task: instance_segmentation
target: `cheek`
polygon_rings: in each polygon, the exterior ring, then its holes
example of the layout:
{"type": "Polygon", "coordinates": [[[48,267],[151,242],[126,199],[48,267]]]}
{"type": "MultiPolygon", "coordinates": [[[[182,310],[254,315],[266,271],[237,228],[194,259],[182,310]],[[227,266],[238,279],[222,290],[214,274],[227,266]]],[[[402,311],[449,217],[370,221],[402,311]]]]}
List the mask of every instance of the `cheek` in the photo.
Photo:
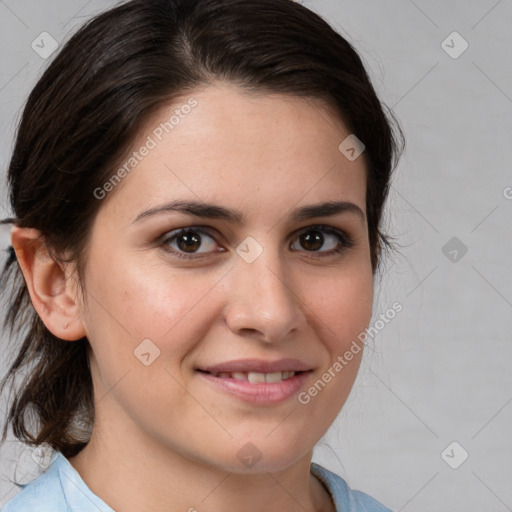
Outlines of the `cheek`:
{"type": "Polygon", "coordinates": [[[167,361],[179,361],[181,354],[185,353],[192,344],[203,335],[210,319],[205,311],[209,292],[214,289],[219,276],[193,275],[183,270],[172,272],[160,265],[125,263],[118,259],[116,266],[109,266],[108,261],[96,261],[96,272],[92,273],[87,285],[89,296],[87,330],[90,341],[97,356],[110,361],[115,357],[118,365],[134,365],[134,352],[143,341],[149,339],[156,345],[163,355],[171,356],[167,361]],[[102,340],[110,340],[104,344],[102,340]]]}
{"type": "Polygon", "coordinates": [[[329,279],[325,279],[320,283],[311,283],[303,294],[307,305],[312,314],[311,322],[315,325],[317,330],[330,350],[332,358],[343,353],[346,349],[368,325],[371,319],[373,296],[373,282],[371,272],[364,271],[357,272],[347,272],[333,273],[329,279]]]}
{"type": "Polygon", "coordinates": [[[88,296],[87,335],[92,347],[94,362],[92,366],[96,390],[99,395],[111,395],[128,414],[150,418],[164,426],[176,420],[173,411],[178,410],[185,399],[182,391],[183,377],[180,372],[179,365],[189,348],[201,335],[201,308],[197,307],[204,293],[205,282],[201,285],[186,277],[164,276],[160,269],[135,265],[124,265],[119,260],[110,272],[105,265],[96,265],[97,272],[91,272],[87,286],[88,296]],[[155,418],[155,403],[158,403],[158,422],[155,418]]]}
{"type": "Polygon", "coordinates": [[[322,424],[327,428],[336,418],[348,398],[358,373],[364,349],[359,337],[371,321],[373,294],[373,282],[371,273],[359,272],[332,275],[330,280],[325,280],[324,286],[310,286],[308,294],[307,308],[311,311],[309,321],[326,351],[322,367],[316,378],[299,396],[299,401],[311,417],[322,418],[322,424]]]}

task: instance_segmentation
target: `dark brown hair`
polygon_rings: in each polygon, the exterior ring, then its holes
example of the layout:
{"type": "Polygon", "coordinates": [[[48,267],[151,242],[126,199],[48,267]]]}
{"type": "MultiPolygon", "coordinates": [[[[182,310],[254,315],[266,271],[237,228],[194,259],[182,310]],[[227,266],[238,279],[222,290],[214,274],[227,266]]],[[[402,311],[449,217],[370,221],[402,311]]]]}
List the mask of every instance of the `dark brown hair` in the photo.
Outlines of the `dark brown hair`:
{"type": "MultiPolygon", "coordinates": [[[[392,113],[379,101],[362,62],[352,45],[316,14],[292,0],[132,0],[90,19],[64,46],[32,90],[23,112],[8,173],[11,205],[15,217],[4,221],[39,230],[54,255],[68,254],[81,270],[91,226],[101,203],[93,193],[106,182],[152,114],[175,98],[219,79],[233,83],[250,92],[276,93],[325,100],[365,146],[364,156],[367,172],[366,204],[372,268],[375,276],[383,247],[392,248],[389,237],[380,231],[382,213],[392,174],[404,144],[402,132],[392,113]]],[[[2,287],[7,308],[5,324],[12,339],[19,336],[24,340],[0,388],[23,370],[28,371],[12,402],[3,431],[3,442],[10,423],[17,439],[34,446],[46,443],[68,457],[76,455],[87,443],[94,417],[94,398],[87,351],[89,344],[87,338],[67,343],[51,334],[34,310],[21,270],[12,248],[2,273],[2,287]],[[31,432],[27,413],[38,421],[31,432]]]]}

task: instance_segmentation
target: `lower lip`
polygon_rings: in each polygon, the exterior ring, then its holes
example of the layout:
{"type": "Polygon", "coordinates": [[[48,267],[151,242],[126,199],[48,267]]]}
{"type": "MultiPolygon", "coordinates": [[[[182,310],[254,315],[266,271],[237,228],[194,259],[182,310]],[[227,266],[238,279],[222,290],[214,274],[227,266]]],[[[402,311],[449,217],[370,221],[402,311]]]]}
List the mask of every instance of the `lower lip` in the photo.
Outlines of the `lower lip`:
{"type": "Polygon", "coordinates": [[[253,384],[247,381],[239,380],[232,378],[222,378],[203,372],[198,372],[200,376],[215,385],[220,389],[249,403],[257,405],[273,405],[284,401],[297,394],[308,378],[311,371],[303,372],[283,381],[275,383],[257,383],[253,384]]]}

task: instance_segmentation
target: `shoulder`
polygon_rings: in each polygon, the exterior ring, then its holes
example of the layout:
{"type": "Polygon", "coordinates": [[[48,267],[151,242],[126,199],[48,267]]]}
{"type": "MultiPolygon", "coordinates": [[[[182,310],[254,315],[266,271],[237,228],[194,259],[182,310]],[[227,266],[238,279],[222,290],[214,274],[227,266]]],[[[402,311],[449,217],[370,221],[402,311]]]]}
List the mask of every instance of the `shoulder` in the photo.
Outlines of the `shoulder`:
{"type": "Polygon", "coordinates": [[[344,479],[320,465],[316,463],[311,463],[311,471],[324,485],[330,493],[334,502],[338,512],[393,512],[369,495],[361,491],[351,489],[347,484],[344,479]]]}
{"type": "Polygon", "coordinates": [[[113,512],[113,510],[91,491],[65,456],[57,451],[53,451],[50,465],[46,471],[30,483],[20,486],[22,490],[0,510],[0,512],[68,512],[90,510],[97,512],[113,512]]]}
{"type": "Polygon", "coordinates": [[[21,491],[2,508],[0,512],[25,512],[29,511],[46,512],[68,512],[69,509],[66,503],[58,474],[51,465],[48,470],[37,478],[27,484],[21,486],[21,491]]]}

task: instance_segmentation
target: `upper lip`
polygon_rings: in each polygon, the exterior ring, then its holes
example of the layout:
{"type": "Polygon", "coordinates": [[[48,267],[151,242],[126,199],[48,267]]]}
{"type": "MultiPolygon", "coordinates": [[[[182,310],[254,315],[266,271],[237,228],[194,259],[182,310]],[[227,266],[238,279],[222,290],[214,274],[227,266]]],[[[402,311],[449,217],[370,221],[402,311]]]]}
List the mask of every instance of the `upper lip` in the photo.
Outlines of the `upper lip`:
{"type": "Polygon", "coordinates": [[[291,371],[307,371],[311,370],[311,366],[297,359],[289,358],[286,358],[274,361],[267,361],[255,359],[243,359],[230,361],[198,368],[198,370],[205,371],[211,373],[254,372],[259,373],[267,373],[291,371]]]}

